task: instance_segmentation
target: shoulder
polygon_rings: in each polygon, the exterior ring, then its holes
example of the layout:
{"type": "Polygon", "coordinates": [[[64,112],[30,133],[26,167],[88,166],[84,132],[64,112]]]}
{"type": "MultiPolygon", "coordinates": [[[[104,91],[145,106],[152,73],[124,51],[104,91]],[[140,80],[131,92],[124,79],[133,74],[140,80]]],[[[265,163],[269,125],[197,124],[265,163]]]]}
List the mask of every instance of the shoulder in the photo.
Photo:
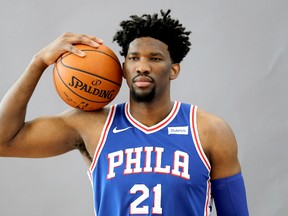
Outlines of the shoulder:
{"type": "Polygon", "coordinates": [[[240,165],[238,161],[237,154],[237,142],[234,134],[229,124],[225,120],[220,117],[202,110],[198,108],[197,117],[197,125],[200,139],[203,149],[207,156],[211,164],[212,170],[212,178],[220,178],[234,174],[240,171],[240,165]]]}
{"type": "Polygon", "coordinates": [[[234,136],[231,128],[227,122],[222,118],[218,116],[207,112],[201,109],[198,109],[197,112],[197,118],[198,126],[201,131],[204,132],[204,135],[214,139],[216,138],[220,138],[224,136],[226,137],[228,135],[232,135],[234,136]]]}
{"type": "Polygon", "coordinates": [[[102,130],[105,124],[110,108],[104,108],[94,111],[89,112],[76,109],[70,109],[63,112],[59,114],[59,118],[61,118],[63,123],[66,128],[72,128],[75,133],[75,137],[74,148],[79,149],[83,156],[85,156],[91,162],[95,150],[101,135],[102,130]]]}
{"type": "Polygon", "coordinates": [[[103,121],[105,122],[108,115],[109,111],[110,108],[106,108],[106,107],[101,109],[93,111],[84,111],[77,109],[72,109],[66,110],[63,112],[59,114],[59,117],[63,119],[66,123],[75,128],[82,127],[87,127],[88,125],[93,123],[94,125],[99,123],[101,126],[101,124],[103,121]]]}

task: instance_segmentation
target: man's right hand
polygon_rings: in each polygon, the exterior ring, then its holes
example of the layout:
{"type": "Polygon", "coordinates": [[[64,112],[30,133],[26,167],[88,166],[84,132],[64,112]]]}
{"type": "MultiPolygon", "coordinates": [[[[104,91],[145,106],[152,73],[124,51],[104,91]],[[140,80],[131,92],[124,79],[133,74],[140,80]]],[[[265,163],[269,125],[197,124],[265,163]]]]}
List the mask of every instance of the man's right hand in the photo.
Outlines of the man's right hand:
{"type": "Polygon", "coordinates": [[[81,51],[81,50],[74,46],[76,44],[82,44],[89,45],[89,46],[97,48],[99,45],[103,43],[103,40],[94,36],[83,34],[76,34],[68,32],[64,33],[59,37],[51,43],[38,52],[34,57],[34,60],[39,61],[39,62],[43,67],[47,67],[55,62],[61,55],[62,54],[66,52],[70,52],[81,57],[85,57],[85,53],[81,51]]]}

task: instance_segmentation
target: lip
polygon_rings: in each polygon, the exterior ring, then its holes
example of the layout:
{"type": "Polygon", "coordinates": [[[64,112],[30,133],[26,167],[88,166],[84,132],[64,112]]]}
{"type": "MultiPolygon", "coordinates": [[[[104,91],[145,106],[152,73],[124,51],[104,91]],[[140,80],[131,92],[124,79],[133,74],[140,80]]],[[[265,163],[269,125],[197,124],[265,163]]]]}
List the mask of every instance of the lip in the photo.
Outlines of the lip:
{"type": "Polygon", "coordinates": [[[133,83],[134,83],[136,87],[143,88],[148,87],[152,84],[153,80],[150,77],[146,76],[138,76],[133,79],[133,83]]]}

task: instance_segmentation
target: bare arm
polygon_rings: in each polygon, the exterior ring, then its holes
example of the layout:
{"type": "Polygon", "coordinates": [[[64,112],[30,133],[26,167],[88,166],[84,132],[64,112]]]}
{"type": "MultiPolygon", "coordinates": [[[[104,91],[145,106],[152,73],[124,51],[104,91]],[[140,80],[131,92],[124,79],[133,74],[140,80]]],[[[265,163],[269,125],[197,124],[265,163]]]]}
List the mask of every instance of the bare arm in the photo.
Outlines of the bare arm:
{"type": "Polygon", "coordinates": [[[211,193],[214,199],[217,215],[227,216],[238,215],[248,216],[249,214],[246,196],[245,185],[241,170],[241,169],[237,154],[237,143],[233,132],[228,124],[220,118],[204,112],[200,112],[199,116],[200,122],[200,126],[199,131],[202,144],[211,164],[211,193]]]}
{"type": "Polygon", "coordinates": [[[225,121],[218,117],[207,113],[202,111],[200,111],[198,115],[199,123],[198,123],[200,138],[202,144],[205,152],[211,164],[211,180],[222,178],[233,175],[240,172],[241,170],[240,164],[238,158],[238,152],[237,143],[233,132],[230,127],[225,121]]]}
{"type": "Polygon", "coordinates": [[[35,55],[22,75],[8,91],[2,100],[0,106],[0,156],[40,157],[50,156],[60,154],[72,149],[71,145],[66,145],[74,140],[79,139],[79,136],[71,125],[64,117],[42,118],[29,122],[25,122],[26,110],[29,101],[34,91],[41,76],[47,67],[55,62],[60,55],[65,52],[68,51],[80,56],[86,55],[72,45],[81,43],[96,47],[103,41],[95,37],[86,35],[80,35],[69,33],[65,33],[35,55]]]}

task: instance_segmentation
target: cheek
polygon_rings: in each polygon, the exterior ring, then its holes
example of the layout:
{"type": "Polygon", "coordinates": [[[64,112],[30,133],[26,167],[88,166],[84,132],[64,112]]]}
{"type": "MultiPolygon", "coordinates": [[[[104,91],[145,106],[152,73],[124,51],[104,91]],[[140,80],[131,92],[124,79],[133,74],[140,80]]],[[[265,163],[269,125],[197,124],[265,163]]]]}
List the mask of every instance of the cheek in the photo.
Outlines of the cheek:
{"type": "Polygon", "coordinates": [[[131,76],[129,72],[130,71],[126,69],[128,68],[124,68],[123,71],[123,75],[124,79],[129,80],[129,79],[131,76]]]}
{"type": "Polygon", "coordinates": [[[129,83],[130,78],[131,80],[133,76],[133,67],[131,65],[125,64],[123,66],[123,76],[129,83]]]}
{"type": "Polygon", "coordinates": [[[131,68],[128,64],[124,63],[123,66],[123,76],[126,80],[129,79],[130,74],[129,76],[130,73],[129,73],[131,70],[131,68]]]}
{"type": "Polygon", "coordinates": [[[123,67],[123,77],[126,81],[127,85],[130,86],[131,80],[129,72],[127,72],[127,68],[125,67],[123,67]]]}

